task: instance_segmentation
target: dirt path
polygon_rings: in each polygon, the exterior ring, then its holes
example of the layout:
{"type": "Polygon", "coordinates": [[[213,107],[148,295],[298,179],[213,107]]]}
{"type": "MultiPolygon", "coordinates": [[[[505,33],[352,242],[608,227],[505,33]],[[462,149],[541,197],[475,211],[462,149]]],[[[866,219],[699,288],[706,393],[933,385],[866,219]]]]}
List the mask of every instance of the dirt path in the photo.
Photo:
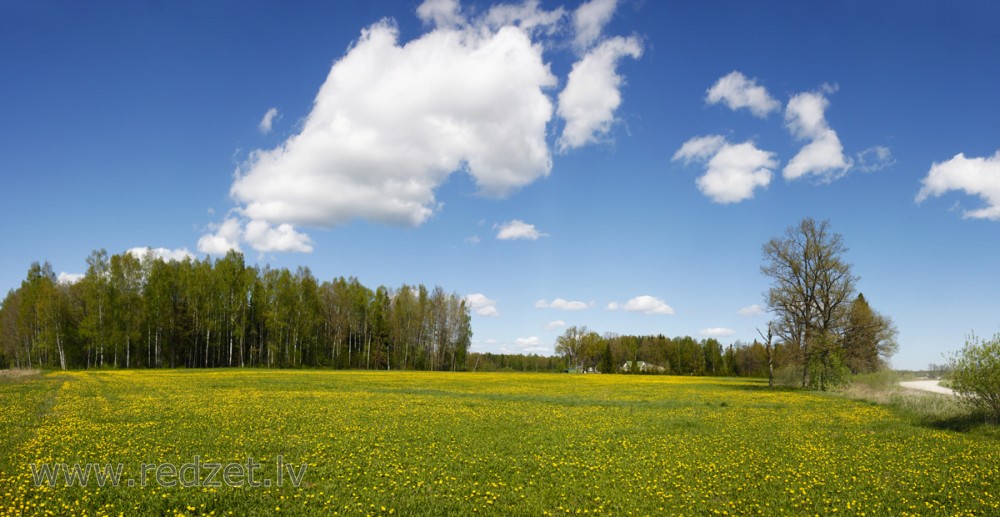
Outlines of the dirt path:
{"type": "Polygon", "coordinates": [[[949,395],[953,395],[955,394],[953,390],[939,385],[940,381],[938,380],[920,380],[916,381],[912,381],[900,382],[900,385],[905,388],[920,390],[943,394],[949,395]]]}

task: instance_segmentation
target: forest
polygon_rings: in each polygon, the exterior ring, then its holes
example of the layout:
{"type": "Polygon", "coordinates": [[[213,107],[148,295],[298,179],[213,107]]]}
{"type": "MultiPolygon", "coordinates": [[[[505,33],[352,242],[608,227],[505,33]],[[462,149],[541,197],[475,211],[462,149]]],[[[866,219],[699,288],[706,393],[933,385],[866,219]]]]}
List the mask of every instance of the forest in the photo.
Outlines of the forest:
{"type": "Polygon", "coordinates": [[[240,253],[231,252],[221,259],[164,260],[149,253],[143,256],[130,252],[110,256],[102,249],[88,257],[86,274],[77,282],[59,282],[49,263],[33,263],[19,289],[9,291],[0,308],[0,367],[69,369],[82,368],[325,367],[344,369],[390,369],[493,371],[580,371],[621,372],[626,361],[640,361],[651,366],[633,369],[632,373],[767,376],[762,345],[733,344],[724,349],[716,339],[699,340],[689,337],[599,335],[574,327],[566,332],[581,340],[579,357],[469,352],[472,333],[469,309],[461,296],[421,285],[370,289],[351,277],[319,282],[306,267],[295,270],[249,267],[240,253]]]}
{"type": "Polygon", "coordinates": [[[59,282],[50,264],[33,263],[19,289],[8,292],[0,309],[0,368],[151,368],[256,366],[444,370],[464,369],[472,333],[469,310],[463,298],[437,287],[411,286],[368,288],[352,277],[319,282],[306,267],[295,270],[248,267],[242,254],[232,251],[221,259],[164,260],[149,253],[141,257],[131,251],[110,256],[102,249],[88,256],[86,273],[78,282],[59,282]]]}
{"type": "Polygon", "coordinates": [[[898,348],[896,327],[889,317],[874,310],[855,286],[859,280],[843,257],[847,247],[826,221],[807,219],[764,244],[762,274],[772,281],[766,299],[772,320],[756,331],[761,339],[724,346],[716,339],[599,334],[584,327],[569,327],[555,342],[555,356],[471,352],[472,334],[470,310],[463,296],[423,285],[368,288],[352,277],[319,282],[306,267],[292,271],[247,265],[241,253],[232,251],[222,258],[166,260],[147,250],[144,255],[132,251],[110,256],[102,249],[88,256],[86,274],[76,282],[60,282],[49,263],[33,263],[20,287],[9,292],[0,307],[0,368],[179,368],[243,367],[497,371],[548,371],[768,377],[772,385],[777,372],[785,383],[823,389],[841,382],[849,374],[881,370],[898,348]]]}

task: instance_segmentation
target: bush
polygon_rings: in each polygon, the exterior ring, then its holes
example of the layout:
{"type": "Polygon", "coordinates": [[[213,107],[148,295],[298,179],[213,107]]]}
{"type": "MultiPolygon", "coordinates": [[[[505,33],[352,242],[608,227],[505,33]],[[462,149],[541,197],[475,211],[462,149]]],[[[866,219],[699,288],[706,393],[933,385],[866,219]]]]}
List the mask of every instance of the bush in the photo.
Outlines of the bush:
{"type": "Polygon", "coordinates": [[[968,337],[964,348],[950,358],[951,378],[951,387],[965,404],[976,410],[984,411],[987,418],[996,423],[1000,423],[1000,332],[990,340],[981,340],[974,335],[968,337]]]}

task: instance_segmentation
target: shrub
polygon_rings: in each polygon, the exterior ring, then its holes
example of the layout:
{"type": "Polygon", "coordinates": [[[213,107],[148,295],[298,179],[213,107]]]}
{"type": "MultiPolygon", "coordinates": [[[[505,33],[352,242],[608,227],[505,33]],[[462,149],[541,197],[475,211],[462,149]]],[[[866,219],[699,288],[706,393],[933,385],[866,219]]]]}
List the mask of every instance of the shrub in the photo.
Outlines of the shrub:
{"type": "Polygon", "coordinates": [[[1000,422],[1000,332],[989,340],[982,340],[973,335],[967,338],[965,346],[962,350],[950,358],[952,388],[964,403],[976,410],[984,411],[987,417],[994,422],[1000,422]]]}

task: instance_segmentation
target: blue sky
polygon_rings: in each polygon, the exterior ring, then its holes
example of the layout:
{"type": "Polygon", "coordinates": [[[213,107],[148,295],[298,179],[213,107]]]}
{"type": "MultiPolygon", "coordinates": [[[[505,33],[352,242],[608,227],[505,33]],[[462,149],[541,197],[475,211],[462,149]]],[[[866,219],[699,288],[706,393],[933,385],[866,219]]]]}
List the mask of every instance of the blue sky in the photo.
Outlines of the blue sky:
{"type": "Polygon", "coordinates": [[[762,243],[807,216],[828,220],[844,238],[862,291],[874,308],[892,317],[900,330],[895,367],[921,368],[960,347],[969,332],[990,336],[1000,329],[1000,66],[1000,6],[994,2],[731,2],[610,0],[500,4],[417,0],[397,2],[7,2],[0,6],[0,96],[5,104],[0,136],[0,242],[0,289],[16,288],[33,260],[49,260],[57,272],[79,274],[91,250],[148,247],[203,256],[237,246],[254,262],[282,267],[309,266],[319,279],[354,275],[368,286],[425,283],[472,297],[475,350],[547,353],[565,325],[585,325],[600,332],[706,336],[749,341],[768,315],[739,313],[762,301],[769,282],[759,274],[762,243]]]}

